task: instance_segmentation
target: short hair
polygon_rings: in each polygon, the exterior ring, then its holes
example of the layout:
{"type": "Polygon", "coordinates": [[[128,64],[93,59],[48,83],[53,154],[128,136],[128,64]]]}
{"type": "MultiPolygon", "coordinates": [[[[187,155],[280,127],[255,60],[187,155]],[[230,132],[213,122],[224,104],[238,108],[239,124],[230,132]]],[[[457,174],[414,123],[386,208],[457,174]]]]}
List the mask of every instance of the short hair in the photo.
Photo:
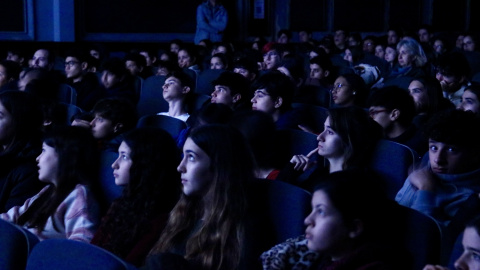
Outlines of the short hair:
{"type": "Polygon", "coordinates": [[[295,86],[289,77],[278,71],[271,71],[259,77],[252,87],[252,89],[264,89],[270,96],[274,100],[280,97],[282,98],[282,106],[280,106],[280,111],[285,111],[291,108],[291,105],[293,98],[295,86]]]}
{"type": "Polygon", "coordinates": [[[334,68],[334,67],[330,58],[326,53],[322,56],[317,56],[311,59],[310,60],[310,64],[316,64],[320,66],[323,70],[327,70],[331,72],[334,68]]]}
{"type": "Polygon", "coordinates": [[[129,100],[124,98],[115,97],[113,98],[105,98],[98,101],[95,105],[92,111],[93,114],[97,114],[106,119],[110,120],[114,125],[119,123],[123,124],[122,131],[126,131],[132,129],[136,126],[137,118],[137,113],[135,105],[129,100]]]}
{"type": "Polygon", "coordinates": [[[369,106],[377,106],[384,107],[390,112],[395,109],[400,110],[400,115],[397,120],[400,124],[405,125],[409,125],[412,121],[416,114],[414,100],[407,91],[398,87],[394,86],[388,86],[377,90],[373,93],[369,99],[369,106]]]}
{"type": "Polygon", "coordinates": [[[139,54],[140,53],[130,53],[126,55],[124,59],[124,62],[128,61],[132,61],[136,63],[137,66],[141,67],[145,67],[146,65],[146,60],[144,56],[139,54]]]}
{"type": "Polygon", "coordinates": [[[237,73],[230,71],[223,71],[218,78],[212,81],[212,85],[216,86],[217,85],[221,85],[229,87],[229,88],[231,92],[232,96],[236,94],[241,94],[243,100],[243,98],[247,98],[247,94],[249,90],[249,83],[247,79],[243,76],[237,73]]]}
{"type": "Polygon", "coordinates": [[[194,91],[195,83],[194,79],[186,73],[181,70],[173,70],[173,71],[169,73],[166,77],[173,77],[179,80],[182,86],[185,86],[190,88],[190,92],[192,92],[194,91]]]}
{"type": "Polygon", "coordinates": [[[405,48],[409,54],[416,56],[415,63],[416,67],[421,67],[425,65],[427,61],[427,58],[423,49],[421,46],[415,39],[411,38],[403,38],[397,45],[397,51],[399,51],[401,47],[405,47],[405,48]]]}
{"type": "Polygon", "coordinates": [[[124,61],[122,59],[114,57],[107,60],[105,62],[103,66],[103,70],[111,73],[121,78],[129,74],[127,69],[126,69],[124,61]]]}
{"type": "Polygon", "coordinates": [[[20,79],[19,78],[19,75],[21,71],[21,69],[20,65],[16,62],[8,60],[2,60],[0,63],[4,68],[5,70],[5,75],[7,79],[7,80],[12,78],[16,80],[20,79]]]}
{"type": "Polygon", "coordinates": [[[427,123],[426,128],[426,134],[428,138],[438,142],[454,145],[461,148],[467,149],[473,153],[479,153],[480,149],[480,122],[479,117],[472,113],[473,112],[451,109],[436,113],[427,123]]]}
{"type": "Polygon", "coordinates": [[[85,50],[81,48],[73,48],[69,50],[68,50],[64,57],[73,57],[77,59],[80,63],[87,62],[88,64],[89,56],[91,57],[91,55],[85,50]]]}
{"type": "Polygon", "coordinates": [[[459,52],[451,52],[453,53],[448,53],[440,56],[436,64],[437,71],[447,76],[453,76],[457,78],[460,78],[464,76],[468,77],[471,71],[468,61],[463,53],[459,52]]]}
{"type": "Polygon", "coordinates": [[[258,67],[256,62],[247,57],[243,57],[234,62],[233,67],[236,68],[242,68],[247,70],[252,73],[258,74],[258,67]]]}

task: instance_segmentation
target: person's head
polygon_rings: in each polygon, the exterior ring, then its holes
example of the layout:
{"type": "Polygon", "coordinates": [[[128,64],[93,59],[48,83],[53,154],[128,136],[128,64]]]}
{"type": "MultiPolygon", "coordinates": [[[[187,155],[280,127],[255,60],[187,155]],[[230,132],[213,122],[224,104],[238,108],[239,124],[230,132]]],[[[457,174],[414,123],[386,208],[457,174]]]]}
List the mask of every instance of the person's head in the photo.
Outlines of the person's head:
{"type": "Polygon", "coordinates": [[[346,169],[365,165],[371,152],[372,148],[375,144],[382,136],[382,132],[381,127],[370,118],[365,110],[355,106],[343,108],[334,108],[329,110],[329,114],[324,124],[324,131],[318,135],[317,139],[319,142],[318,154],[329,160],[342,160],[342,169],[346,169]]]}
{"type": "Polygon", "coordinates": [[[309,250],[328,255],[334,261],[339,260],[355,252],[357,248],[370,242],[376,242],[382,239],[386,230],[381,214],[390,206],[376,179],[373,175],[360,170],[347,170],[345,171],[335,172],[327,176],[315,186],[312,198],[312,212],[305,218],[307,246],[309,250]]]}
{"type": "Polygon", "coordinates": [[[390,45],[395,45],[399,42],[403,35],[401,30],[399,29],[392,28],[387,31],[387,43],[390,45]]]}
{"type": "Polygon", "coordinates": [[[424,66],[427,61],[426,56],[421,46],[415,39],[411,38],[404,38],[397,44],[398,58],[398,62],[401,67],[406,67],[413,66],[420,67],[424,66]]]}
{"type": "Polygon", "coordinates": [[[455,269],[460,270],[480,270],[480,260],[478,260],[479,253],[480,247],[480,217],[476,216],[470,221],[466,225],[462,238],[463,253],[461,255],[454,263],[455,269]]]}
{"type": "Polygon", "coordinates": [[[363,58],[364,54],[363,50],[359,47],[347,47],[345,50],[345,54],[343,59],[347,61],[352,64],[356,64],[357,62],[363,58]]]}
{"type": "Polygon", "coordinates": [[[338,76],[334,83],[333,87],[331,91],[334,104],[341,107],[344,107],[356,105],[362,106],[368,94],[368,90],[366,86],[365,82],[359,75],[355,74],[345,74],[338,76]]]}
{"type": "Polygon", "coordinates": [[[75,48],[70,50],[66,55],[65,60],[65,74],[68,79],[72,79],[75,82],[80,81],[81,79],[87,71],[89,67],[89,56],[85,50],[75,48]]]}
{"type": "Polygon", "coordinates": [[[348,34],[345,30],[341,29],[339,29],[334,32],[334,42],[335,46],[339,49],[343,49],[346,45],[346,39],[348,35],[348,34]]]}
{"type": "MultiPolygon", "coordinates": [[[[176,168],[180,160],[180,153],[173,138],[165,131],[160,129],[146,128],[134,129],[126,133],[118,149],[118,157],[112,165],[116,185],[125,186],[124,195],[129,197],[139,193],[144,194],[160,193],[173,199],[178,199],[179,193],[171,193],[179,188],[179,175],[176,168]]],[[[162,199],[170,203],[170,209],[176,201],[163,197],[162,199]]]]}
{"type": "Polygon", "coordinates": [[[178,39],[175,39],[170,42],[169,51],[174,53],[177,54],[178,54],[178,53],[180,49],[180,47],[182,47],[184,43],[182,43],[184,42],[178,39]]]}
{"type": "Polygon", "coordinates": [[[329,78],[333,71],[333,65],[329,57],[325,55],[326,56],[318,56],[311,59],[310,60],[310,78],[315,79],[321,80],[322,81],[329,78]]]}
{"type": "Polygon", "coordinates": [[[369,104],[369,114],[384,130],[387,134],[397,122],[400,127],[407,127],[411,124],[415,114],[415,107],[413,99],[406,90],[393,86],[389,86],[377,90],[370,96],[368,104],[369,104]]]}
{"type": "Polygon", "coordinates": [[[455,41],[455,47],[458,49],[463,50],[463,41],[466,34],[464,33],[459,33],[457,36],[456,40],[455,41]]]}
{"type": "Polygon", "coordinates": [[[178,54],[178,64],[180,68],[188,68],[196,64],[198,56],[197,52],[196,47],[192,46],[184,46],[179,49],[178,54]]]}
{"type": "Polygon", "coordinates": [[[44,69],[43,69],[28,68],[20,72],[19,79],[17,84],[18,88],[18,90],[23,91],[25,91],[28,84],[33,81],[36,80],[42,80],[46,78],[48,78],[49,72],[44,69]]]}
{"type": "Polygon", "coordinates": [[[441,55],[447,52],[448,50],[447,42],[444,38],[440,37],[437,37],[433,39],[434,41],[432,45],[433,47],[434,52],[438,55],[441,55]]]}
{"type": "Polygon", "coordinates": [[[365,37],[363,41],[363,51],[367,53],[371,53],[371,54],[375,53],[375,46],[376,48],[377,38],[374,36],[370,35],[370,36],[365,37]]]}
{"type": "Polygon", "coordinates": [[[277,34],[277,42],[281,44],[285,44],[289,43],[292,37],[292,34],[290,30],[286,29],[281,29],[277,34]]]}
{"type": "Polygon", "coordinates": [[[54,66],[55,58],[55,56],[52,51],[44,48],[35,51],[30,62],[30,67],[35,68],[43,68],[47,70],[52,70],[54,66]]]}
{"type": "Polygon", "coordinates": [[[469,86],[467,86],[462,96],[462,102],[458,105],[458,109],[466,111],[470,111],[478,115],[480,115],[480,85],[476,83],[473,83],[469,86]]]}
{"type": "Polygon", "coordinates": [[[476,50],[476,41],[473,35],[471,34],[467,34],[469,35],[465,35],[463,39],[463,50],[466,51],[472,52],[476,50]]]}
{"type": "Polygon", "coordinates": [[[427,77],[425,78],[417,78],[411,81],[408,88],[410,94],[413,98],[415,106],[417,113],[431,113],[435,112],[439,110],[441,106],[441,100],[443,99],[443,95],[441,87],[439,82],[434,78],[427,77]]]}
{"type": "Polygon", "coordinates": [[[459,174],[468,172],[478,168],[480,164],[480,142],[478,138],[480,137],[480,124],[478,116],[471,112],[452,109],[443,111],[435,114],[427,124],[426,129],[426,134],[429,140],[429,159],[431,168],[434,173],[443,174],[459,174]]]}
{"type": "Polygon", "coordinates": [[[90,123],[92,133],[95,139],[100,140],[108,140],[119,134],[129,130],[135,127],[137,120],[137,113],[134,104],[129,100],[122,98],[106,98],[98,101],[95,105],[92,111],[94,118],[90,123]]]}
{"type": "Polygon", "coordinates": [[[124,61],[126,69],[131,73],[129,74],[136,76],[138,75],[145,69],[147,65],[146,60],[144,56],[138,53],[130,53],[125,56],[124,61]]]}
{"type": "Polygon", "coordinates": [[[299,42],[304,43],[311,41],[312,37],[312,31],[308,30],[302,30],[298,32],[299,42]]]}
{"type": "Polygon", "coordinates": [[[355,33],[351,33],[347,38],[348,44],[347,42],[347,46],[352,47],[354,47],[362,45],[362,38],[360,34],[361,33],[356,32],[355,33]]]}
{"type": "Polygon", "coordinates": [[[177,69],[178,69],[176,62],[169,61],[163,60],[158,60],[157,62],[156,60],[157,71],[156,75],[159,76],[166,76],[171,73],[177,69]]]}
{"type": "Polygon", "coordinates": [[[436,67],[436,78],[440,83],[443,91],[446,92],[451,93],[455,92],[467,83],[470,72],[470,67],[468,62],[465,56],[460,52],[454,52],[442,55],[438,60],[436,67]]]}
{"type": "Polygon", "coordinates": [[[375,46],[375,56],[381,59],[385,59],[385,55],[386,45],[380,43],[375,46]]]}
{"type": "Polygon", "coordinates": [[[145,49],[141,49],[138,51],[140,55],[142,55],[145,59],[146,63],[146,67],[153,67],[157,60],[157,57],[153,50],[148,49],[144,48],[145,49]]]}
{"type": "Polygon", "coordinates": [[[433,35],[432,28],[430,25],[423,25],[419,28],[418,33],[418,38],[421,43],[429,43],[433,35]]]}
{"type": "Polygon", "coordinates": [[[6,60],[14,61],[14,62],[18,63],[19,66],[23,67],[25,64],[25,60],[26,54],[22,49],[10,48],[7,52],[6,60]]]}
{"type": "Polygon", "coordinates": [[[124,61],[118,58],[110,58],[104,63],[103,67],[103,71],[101,79],[102,84],[106,89],[110,89],[116,87],[126,80],[125,79],[128,75],[128,70],[126,69],[124,61]]]}
{"type": "Polygon", "coordinates": [[[212,81],[212,85],[214,85],[214,90],[211,95],[212,96],[211,101],[213,103],[222,103],[227,105],[233,108],[235,106],[248,101],[249,93],[249,83],[247,79],[240,74],[229,71],[225,71],[216,79],[212,81]]]}
{"type": "Polygon", "coordinates": [[[396,45],[387,45],[385,48],[385,54],[384,58],[387,62],[391,64],[396,63],[398,54],[396,49],[396,45]]]}
{"type": "Polygon", "coordinates": [[[276,69],[281,72],[290,78],[295,85],[296,87],[300,87],[303,83],[305,75],[304,67],[305,65],[303,57],[298,56],[293,54],[288,54],[283,57],[280,66],[276,69]]]}
{"type": "Polygon", "coordinates": [[[272,43],[268,43],[264,46],[263,50],[264,54],[263,55],[263,61],[267,70],[273,70],[279,67],[281,63],[281,52],[280,45],[278,44],[272,43]]]}
{"type": "MultiPolygon", "coordinates": [[[[1,61],[0,62],[0,88],[9,83],[16,82],[14,81],[18,80],[21,69],[20,65],[16,62],[9,60],[3,60],[1,61]]],[[[13,89],[8,89],[11,90],[15,90],[13,89]]]]}
{"type": "Polygon", "coordinates": [[[225,70],[230,68],[230,61],[229,57],[225,54],[221,53],[217,53],[212,56],[210,60],[210,69],[220,69],[225,70]]]}
{"type": "Polygon", "coordinates": [[[1,93],[0,94],[0,153],[9,151],[15,148],[16,143],[24,143],[30,139],[40,134],[43,124],[43,115],[38,102],[32,94],[18,91],[6,91],[1,93]]]}
{"type": "Polygon", "coordinates": [[[68,187],[72,189],[77,184],[87,184],[94,180],[98,177],[99,159],[96,141],[86,129],[79,127],[66,126],[66,127],[57,128],[47,133],[44,139],[42,153],[36,158],[39,169],[39,180],[55,185],[57,188],[68,187]]]}
{"type": "Polygon", "coordinates": [[[272,115],[282,113],[290,109],[293,98],[294,86],[291,80],[285,75],[279,72],[270,72],[261,76],[252,86],[254,93],[253,97],[251,100],[253,110],[260,110],[272,115]]]}
{"type": "Polygon", "coordinates": [[[233,67],[233,71],[243,76],[249,80],[251,82],[257,78],[258,74],[258,68],[257,63],[256,63],[248,57],[243,57],[245,58],[241,58],[234,62],[233,67]]]}
{"type": "Polygon", "coordinates": [[[193,95],[194,87],[194,81],[189,75],[179,69],[178,71],[174,71],[166,76],[165,82],[163,86],[163,98],[167,101],[178,100],[182,100],[185,102],[189,102],[189,98],[193,95]]]}

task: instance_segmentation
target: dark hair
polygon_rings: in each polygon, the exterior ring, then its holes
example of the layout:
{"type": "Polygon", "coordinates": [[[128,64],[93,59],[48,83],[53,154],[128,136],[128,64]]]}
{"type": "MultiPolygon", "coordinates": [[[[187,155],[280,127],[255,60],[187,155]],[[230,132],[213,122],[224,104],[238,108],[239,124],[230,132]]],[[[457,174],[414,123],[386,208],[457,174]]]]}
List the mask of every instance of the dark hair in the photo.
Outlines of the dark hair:
{"type": "Polygon", "coordinates": [[[480,215],[475,217],[468,222],[465,227],[468,228],[473,228],[479,236],[480,234],[480,215]]]}
{"type": "Polygon", "coordinates": [[[5,76],[7,80],[14,79],[14,80],[18,80],[21,69],[20,65],[16,62],[8,60],[2,60],[0,63],[4,68],[5,70],[5,76]]]}
{"type": "Polygon", "coordinates": [[[363,107],[369,94],[369,91],[367,87],[365,82],[362,77],[356,74],[342,74],[337,77],[343,77],[348,83],[352,89],[352,90],[356,92],[355,96],[354,97],[354,103],[355,105],[363,107]]]}
{"type": "Polygon", "coordinates": [[[249,83],[247,79],[241,75],[233,72],[231,71],[223,71],[218,78],[212,81],[212,85],[216,86],[217,85],[221,85],[226,86],[230,88],[231,94],[233,96],[237,94],[241,94],[242,95],[242,99],[246,100],[248,99],[247,94],[249,91],[249,83]]]}
{"type": "Polygon", "coordinates": [[[258,67],[256,62],[247,57],[243,57],[234,62],[233,67],[236,68],[242,68],[247,70],[252,73],[256,73],[254,74],[258,75],[258,67]]]}
{"type": "Polygon", "coordinates": [[[283,101],[282,106],[280,106],[280,111],[284,112],[290,109],[293,98],[295,86],[292,82],[289,77],[278,71],[271,71],[259,77],[259,79],[252,85],[252,89],[264,89],[270,96],[274,100],[281,97],[283,101]]]}
{"type": "MultiPolygon", "coordinates": [[[[32,228],[43,229],[48,218],[53,216],[61,202],[74,190],[77,184],[88,185],[86,186],[96,185],[99,172],[99,156],[97,144],[90,131],[81,127],[69,126],[60,127],[47,133],[44,139],[44,143],[53,148],[58,156],[58,172],[56,185],[50,185],[47,191],[41,194],[23,214],[18,219],[17,224],[22,225],[27,225],[32,228]]],[[[57,226],[54,221],[53,226],[57,226]]]]}
{"type": "Polygon", "coordinates": [[[421,78],[416,78],[411,81],[418,81],[422,83],[427,93],[428,99],[428,104],[425,104],[426,108],[419,108],[423,111],[424,109],[427,114],[433,114],[437,112],[446,108],[446,105],[450,105],[451,103],[450,101],[444,98],[442,90],[440,83],[436,78],[430,77],[419,77],[421,78]]]}
{"type": "Polygon", "coordinates": [[[127,69],[126,69],[124,61],[122,59],[114,57],[115,58],[111,58],[107,59],[103,65],[102,69],[115,75],[120,78],[127,76],[127,74],[129,74],[127,69]]]}
{"type": "Polygon", "coordinates": [[[410,125],[413,119],[416,114],[414,101],[407,91],[398,87],[394,86],[388,86],[383,88],[376,90],[370,97],[368,102],[369,106],[378,106],[383,107],[390,112],[396,109],[400,111],[400,114],[397,120],[401,125],[406,126],[410,125]]]}
{"type": "Polygon", "coordinates": [[[191,63],[194,64],[199,63],[199,55],[197,47],[194,45],[184,45],[179,48],[179,51],[183,50],[189,55],[191,59],[191,63]]]}
{"type": "Polygon", "coordinates": [[[277,38],[278,38],[283,34],[285,34],[290,41],[292,37],[292,32],[290,30],[286,29],[282,29],[280,30],[279,30],[277,34],[277,38]]]}
{"type": "Polygon", "coordinates": [[[72,48],[65,54],[66,58],[68,57],[72,57],[77,59],[80,63],[87,62],[88,62],[89,56],[91,57],[91,56],[85,49],[81,48],[72,48]]]}
{"type": "Polygon", "coordinates": [[[325,176],[318,183],[314,188],[314,192],[318,191],[322,191],[327,195],[333,206],[340,214],[345,224],[348,228],[353,228],[356,220],[360,220],[363,225],[362,231],[360,235],[354,239],[357,246],[363,244],[367,241],[381,241],[382,231],[385,231],[385,221],[382,215],[388,209],[392,206],[388,200],[378,178],[373,173],[368,173],[363,170],[356,169],[335,172],[325,176]]]}
{"type": "Polygon", "coordinates": [[[160,215],[167,215],[175,205],[180,195],[180,176],[176,169],[180,161],[180,153],[173,138],[164,130],[157,129],[139,128],[126,133],[122,141],[130,148],[130,157],[132,161],[129,182],[124,188],[122,195],[113,202],[100,228],[108,235],[106,241],[99,243],[100,246],[123,258],[128,254],[142,235],[149,230],[150,222],[160,215]]]}
{"type": "Polygon", "coordinates": [[[110,120],[114,125],[120,123],[123,125],[121,132],[129,130],[136,126],[137,118],[137,113],[135,105],[129,100],[124,98],[116,97],[110,98],[105,98],[98,101],[95,105],[92,111],[93,114],[97,114],[106,119],[110,120]]]}
{"type": "Polygon", "coordinates": [[[479,101],[480,99],[480,83],[476,82],[471,82],[471,84],[465,88],[465,91],[467,91],[467,90],[471,92],[476,96],[479,101]]]}
{"type": "Polygon", "coordinates": [[[211,58],[217,57],[218,58],[219,58],[224,65],[226,67],[223,69],[228,70],[226,69],[230,70],[231,68],[231,58],[229,54],[221,53],[215,53],[211,58]]]}
{"type": "Polygon", "coordinates": [[[333,108],[329,109],[330,126],[340,137],[342,139],[345,157],[343,168],[344,169],[355,167],[365,167],[370,159],[369,156],[371,156],[373,148],[381,137],[383,133],[380,125],[370,118],[366,111],[362,108],[355,106],[348,106],[350,107],[338,108],[333,108]]]}
{"type": "Polygon", "coordinates": [[[457,77],[455,78],[460,79],[463,77],[469,77],[471,70],[469,64],[464,54],[460,52],[451,52],[453,53],[448,53],[440,56],[436,64],[437,72],[441,72],[444,75],[457,77]]]}
{"type": "Polygon", "coordinates": [[[213,175],[207,192],[202,197],[182,195],[180,200],[172,211],[168,223],[155,247],[151,253],[155,253],[168,251],[181,242],[187,237],[185,258],[195,263],[202,269],[238,269],[243,248],[246,207],[246,184],[253,179],[253,159],[248,146],[240,133],[233,128],[223,125],[206,125],[194,128],[188,137],[201,149],[206,153],[210,160],[210,170],[213,175]],[[197,230],[198,222],[203,216],[203,221],[197,230]]]}
{"type": "Polygon", "coordinates": [[[432,117],[425,127],[427,136],[430,139],[447,144],[455,145],[478,155],[480,151],[480,120],[475,114],[469,111],[463,111],[454,109],[450,109],[439,112],[432,117]]]}
{"type": "Polygon", "coordinates": [[[174,70],[165,77],[169,78],[167,77],[173,77],[179,80],[182,86],[187,87],[191,88],[190,89],[189,93],[193,93],[195,89],[195,82],[193,78],[186,73],[181,70],[174,70]]]}
{"type": "Polygon", "coordinates": [[[43,115],[39,104],[33,95],[27,92],[13,91],[7,91],[0,93],[0,103],[11,116],[12,117],[13,127],[12,137],[5,141],[1,142],[2,145],[6,145],[6,148],[0,152],[2,156],[8,153],[17,151],[19,147],[23,147],[31,138],[40,137],[43,126],[43,115]]]}
{"type": "Polygon", "coordinates": [[[146,67],[146,58],[138,53],[129,53],[124,57],[124,61],[131,61],[135,62],[135,64],[139,67],[146,67]]]}

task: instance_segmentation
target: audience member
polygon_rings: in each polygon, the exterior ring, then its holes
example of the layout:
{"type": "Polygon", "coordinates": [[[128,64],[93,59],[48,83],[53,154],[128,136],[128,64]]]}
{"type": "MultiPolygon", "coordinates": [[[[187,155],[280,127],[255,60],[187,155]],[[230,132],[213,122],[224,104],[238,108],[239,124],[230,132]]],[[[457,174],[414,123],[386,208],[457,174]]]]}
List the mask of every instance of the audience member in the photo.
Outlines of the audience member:
{"type": "Polygon", "coordinates": [[[462,101],[458,106],[457,108],[464,111],[470,111],[476,114],[476,115],[480,115],[480,85],[477,83],[472,83],[470,86],[466,87],[466,88],[462,96],[462,101]]]}
{"type": "Polygon", "coordinates": [[[175,71],[168,75],[163,86],[163,97],[168,103],[168,112],[159,112],[158,115],[165,115],[176,118],[185,122],[187,121],[190,116],[188,112],[188,106],[191,101],[191,96],[193,95],[193,91],[194,83],[190,76],[185,73],[181,71],[175,71]]]}
{"type": "Polygon", "coordinates": [[[332,90],[331,89],[333,103],[339,107],[346,107],[356,105],[364,108],[366,99],[369,93],[364,80],[358,75],[354,74],[345,74],[339,76],[335,81],[332,90]]]}
{"type": "Polygon", "coordinates": [[[245,110],[250,110],[249,96],[251,96],[249,89],[249,83],[247,79],[241,75],[230,71],[225,71],[216,79],[212,81],[212,85],[214,85],[214,90],[211,95],[211,103],[222,103],[227,105],[231,107],[234,111],[245,110]]]}
{"type": "Polygon", "coordinates": [[[14,206],[8,212],[1,214],[0,218],[10,221],[26,228],[41,240],[55,238],[64,238],[89,243],[97,229],[100,219],[100,208],[96,199],[95,186],[97,181],[99,158],[95,141],[89,132],[79,127],[65,127],[45,136],[41,154],[37,157],[38,169],[38,180],[48,184],[38,194],[26,200],[23,206],[14,206]]]}
{"type": "Polygon", "coordinates": [[[184,146],[183,151],[184,156],[178,168],[182,178],[183,194],[171,213],[168,222],[151,254],[147,259],[146,269],[156,269],[169,265],[171,269],[180,269],[180,264],[187,269],[245,269],[246,260],[242,255],[246,254],[245,246],[246,222],[245,218],[247,205],[246,196],[246,186],[253,177],[253,159],[248,147],[240,133],[232,128],[218,125],[207,125],[193,129],[184,146]],[[181,262],[177,266],[174,262],[181,262]]]}
{"type": "Polygon", "coordinates": [[[0,62],[0,92],[3,92],[9,90],[18,90],[18,85],[17,87],[19,76],[21,69],[18,63],[10,60],[3,60],[1,61],[0,62]]]}
{"type": "Polygon", "coordinates": [[[196,23],[197,21],[196,32],[194,42],[197,45],[201,40],[208,39],[213,42],[218,42],[223,40],[224,32],[227,26],[228,18],[228,14],[221,2],[221,0],[207,0],[198,6],[196,16],[196,23]]]}
{"type": "Polygon", "coordinates": [[[146,256],[157,240],[166,223],[169,213],[179,199],[180,191],[180,174],[175,170],[180,160],[180,154],[175,142],[169,134],[163,130],[147,129],[136,129],[126,133],[118,150],[118,157],[112,165],[116,185],[124,187],[122,195],[112,203],[91,243],[108,250],[123,259],[138,266],[143,265],[146,256]]]}
{"type": "Polygon", "coordinates": [[[153,75],[153,74],[149,68],[148,70],[146,60],[144,56],[139,54],[140,53],[130,53],[125,56],[124,60],[125,62],[125,66],[132,76],[138,76],[142,78],[143,79],[145,79],[153,75]]]}
{"type": "Polygon", "coordinates": [[[470,68],[467,60],[462,53],[457,52],[453,52],[442,56],[438,60],[436,67],[436,79],[440,82],[443,92],[444,96],[450,100],[455,106],[459,105],[465,88],[470,84],[468,80],[470,72],[470,68]]]}

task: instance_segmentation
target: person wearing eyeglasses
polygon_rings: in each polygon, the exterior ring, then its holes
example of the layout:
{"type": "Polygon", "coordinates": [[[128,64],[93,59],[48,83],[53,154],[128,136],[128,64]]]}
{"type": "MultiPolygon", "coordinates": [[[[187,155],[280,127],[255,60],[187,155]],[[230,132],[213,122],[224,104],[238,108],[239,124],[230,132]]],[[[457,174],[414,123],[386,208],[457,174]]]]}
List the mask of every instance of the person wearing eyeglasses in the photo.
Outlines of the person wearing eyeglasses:
{"type": "Polygon", "coordinates": [[[444,96],[452,102],[456,107],[461,103],[463,94],[465,89],[470,83],[468,79],[471,70],[467,59],[462,53],[458,52],[452,52],[454,53],[446,54],[439,58],[436,68],[436,79],[440,82],[444,96]]]}
{"type": "Polygon", "coordinates": [[[364,81],[359,75],[353,74],[343,74],[338,77],[335,81],[333,87],[331,91],[332,100],[335,107],[347,107],[356,105],[362,107],[363,107],[367,96],[368,96],[368,90],[364,81]]]}
{"type": "Polygon", "coordinates": [[[99,81],[97,77],[94,73],[88,71],[89,67],[88,58],[91,57],[86,50],[74,48],[67,52],[65,60],[65,73],[67,78],[66,83],[71,86],[76,90],[77,94],[77,106],[83,109],[84,107],[84,101],[86,97],[99,88],[99,81]]]}
{"type": "Polygon", "coordinates": [[[389,86],[375,91],[370,97],[368,102],[369,106],[369,116],[383,128],[384,138],[407,146],[416,151],[419,155],[423,155],[427,150],[427,140],[423,136],[423,134],[411,123],[416,113],[414,101],[407,91],[394,86],[389,86]]]}

